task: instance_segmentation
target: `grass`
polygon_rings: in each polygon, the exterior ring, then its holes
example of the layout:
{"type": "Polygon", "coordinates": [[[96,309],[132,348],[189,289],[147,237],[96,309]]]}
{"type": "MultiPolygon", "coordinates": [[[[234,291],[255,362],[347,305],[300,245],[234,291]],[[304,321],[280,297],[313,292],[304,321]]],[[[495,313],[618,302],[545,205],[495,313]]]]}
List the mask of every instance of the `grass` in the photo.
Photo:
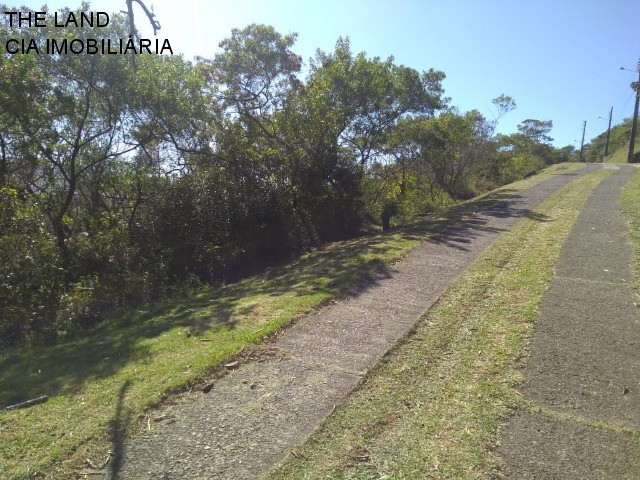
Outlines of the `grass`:
{"type": "Polygon", "coordinates": [[[357,390],[346,399],[303,446],[270,473],[270,480],[323,478],[346,479],[493,478],[499,467],[499,461],[492,452],[499,427],[513,408],[526,408],[526,401],[515,389],[522,379],[519,366],[538,314],[538,305],[553,275],[552,267],[558,259],[561,247],[589,193],[611,170],[599,170],[571,183],[542,203],[537,210],[540,220],[526,219],[500,238],[464,276],[460,278],[421,320],[412,333],[398,343],[391,352],[370,372],[357,390]]]}
{"type": "MultiPolygon", "coordinates": [[[[628,163],[628,159],[629,141],[622,147],[621,147],[612,154],[607,156],[604,161],[606,163],[611,163],[624,164],[628,163]]],[[[635,146],[635,152],[640,152],[640,141],[635,146]]]]}
{"type": "Polygon", "coordinates": [[[623,191],[622,200],[622,208],[624,213],[629,221],[631,242],[634,250],[635,268],[634,267],[636,288],[640,291],[640,167],[626,185],[623,191]]]}
{"type": "Polygon", "coordinates": [[[121,448],[124,437],[145,428],[155,406],[176,399],[175,392],[183,392],[222,372],[222,365],[263,338],[324,303],[370,272],[399,258],[444,224],[454,221],[498,201],[505,196],[545,180],[559,170],[581,168],[576,164],[551,167],[541,174],[444,211],[440,216],[385,234],[379,234],[334,244],[306,255],[282,268],[282,274],[270,280],[257,276],[217,289],[207,289],[192,297],[176,298],[113,318],[87,338],[48,348],[33,349],[0,358],[0,406],[43,395],[50,397],[46,403],[26,409],[0,412],[0,478],[71,478],[88,464],[101,465],[110,452],[121,448]]]}

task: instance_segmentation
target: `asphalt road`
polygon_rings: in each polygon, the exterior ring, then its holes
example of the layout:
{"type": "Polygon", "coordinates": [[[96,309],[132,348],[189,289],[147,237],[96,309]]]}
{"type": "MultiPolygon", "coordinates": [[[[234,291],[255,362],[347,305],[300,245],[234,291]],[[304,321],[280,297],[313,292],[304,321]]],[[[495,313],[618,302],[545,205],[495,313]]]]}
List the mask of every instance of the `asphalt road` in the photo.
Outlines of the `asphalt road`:
{"type": "Polygon", "coordinates": [[[522,391],[531,404],[530,409],[516,413],[501,435],[499,453],[505,462],[504,477],[515,479],[640,479],[640,324],[639,297],[633,287],[633,257],[628,235],[628,225],[622,215],[620,202],[623,187],[636,169],[630,166],[622,166],[598,186],[587,201],[563,247],[550,288],[542,301],[541,312],[525,369],[526,382],[522,391]]]}

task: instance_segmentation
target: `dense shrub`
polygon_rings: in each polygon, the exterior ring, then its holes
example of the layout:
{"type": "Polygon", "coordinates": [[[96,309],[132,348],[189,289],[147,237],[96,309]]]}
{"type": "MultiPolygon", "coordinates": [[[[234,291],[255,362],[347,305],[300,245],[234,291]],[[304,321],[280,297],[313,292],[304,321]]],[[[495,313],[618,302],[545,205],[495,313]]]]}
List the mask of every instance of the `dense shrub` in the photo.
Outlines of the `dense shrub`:
{"type": "Polygon", "coordinates": [[[64,288],[64,272],[61,265],[58,248],[39,204],[31,196],[21,197],[16,189],[0,186],[0,344],[7,345],[21,339],[41,335],[55,335],[55,317],[59,304],[59,296],[64,288]]]}

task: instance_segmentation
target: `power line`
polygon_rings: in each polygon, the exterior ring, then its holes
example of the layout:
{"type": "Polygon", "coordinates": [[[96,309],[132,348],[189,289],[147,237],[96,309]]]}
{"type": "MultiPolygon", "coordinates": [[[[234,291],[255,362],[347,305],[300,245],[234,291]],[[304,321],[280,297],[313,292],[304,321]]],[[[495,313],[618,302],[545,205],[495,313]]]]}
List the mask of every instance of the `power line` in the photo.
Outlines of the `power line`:
{"type": "Polygon", "coordinates": [[[635,95],[635,92],[632,92],[628,97],[624,105],[624,107],[619,111],[621,112],[616,120],[615,124],[618,124],[621,119],[625,116],[625,111],[630,102],[631,98],[635,95]]]}

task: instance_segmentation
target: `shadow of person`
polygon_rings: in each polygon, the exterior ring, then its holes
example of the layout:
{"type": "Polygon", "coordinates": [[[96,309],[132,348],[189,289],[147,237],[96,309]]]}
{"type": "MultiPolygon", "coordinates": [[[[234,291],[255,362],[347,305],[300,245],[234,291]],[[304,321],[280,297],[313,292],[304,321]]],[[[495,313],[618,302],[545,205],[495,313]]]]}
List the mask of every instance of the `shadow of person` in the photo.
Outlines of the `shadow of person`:
{"type": "Polygon", "coordinates": [[[109,480],[116,480],[122,467],[124,456],[124,443],[126,435],[126,430],[131,418],[131,412],[126,409],[124,402],[125,393],[131,384],[131,380],[127,379],[123,384],[120,389],[117,400],[115,413],[113,418],[110,422],[110,432],[112,447],[112,456],[110,464],[109,475],[109,480]]]}

